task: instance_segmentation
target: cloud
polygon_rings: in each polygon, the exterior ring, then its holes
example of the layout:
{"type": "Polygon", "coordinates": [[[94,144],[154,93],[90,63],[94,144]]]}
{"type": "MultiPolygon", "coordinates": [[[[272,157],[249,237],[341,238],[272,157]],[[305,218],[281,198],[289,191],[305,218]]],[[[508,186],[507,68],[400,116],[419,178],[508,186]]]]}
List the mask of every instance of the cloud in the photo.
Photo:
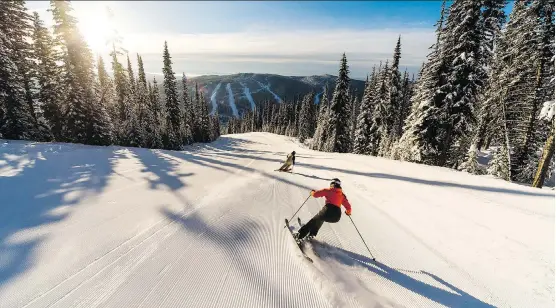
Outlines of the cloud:
{"type": "Polygon", "coordinates": [[[398,35],[402,35],[402,65],[409,66],[419,66],[425,59],[428,52],[428,48],[435,40],[433,29],[423,28],[416,29],[336,30],[325,29],[321,30],[277,31],[198,34],[156,33],[126,34],[124,43],[130,51],[146,54],[161,55],[164,41],[168,42],[170,51],[174,59],[189,60],[243,62],[278,63],[307,62],[327,64],[336,64],[340,59],[344,51],[352,65],[366,64],[374,64],[391,58],[398,35]]]}
{"type": "Polygon", "coordinates": [[[163,43],[167,40],[176,72],[193,72],[205,74],[259,73],[272,73],[290,75],[337,74],[339,61],[343,52],[346,54],[353,78],[363,79],[371,71],[373,66],[392,58],[393,50],[399,35],[401,35],[402,55],[400,65],[401,71],[407,68],[410,73],[416,73],[428,54],[428,47],[434,43],[435,37],[432,29],[424,28],[415,28],[411,29],[387,29],[361,30],[345,29],[302,30],[289,32],[281,31],[255,31],[231,33],[203,34],[149,33],[125,35],[124,44],[130,52],[141,54],[146,65],[153,73],[161,68],[163,43]]]}

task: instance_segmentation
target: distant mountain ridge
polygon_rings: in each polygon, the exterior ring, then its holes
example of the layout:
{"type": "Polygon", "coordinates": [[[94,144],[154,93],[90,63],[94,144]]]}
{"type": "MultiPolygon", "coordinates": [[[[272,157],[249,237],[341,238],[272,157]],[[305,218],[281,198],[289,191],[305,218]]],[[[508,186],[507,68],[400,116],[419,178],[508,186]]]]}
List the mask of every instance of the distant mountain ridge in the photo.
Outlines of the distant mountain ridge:
{"type": "MultiPolygon", "coordinates": [[[[240,73],[229,75],[208,75],[189,78],[188,80],[190,88],[194,89],[194,83],[197,83],[211,105],[209,109],[213,114],[216,110],[221,115],[226,117],[233,116],[239,117],[246,112],[252,110],[257,102],[267,101],[275,101],[277,104],[285,101],[291,101],[312,91],[318,94],[314,102],[319,104],[325,85],[328,84],[329,90],[329,97],[331,97],[336,81],[336,76],[330,75],[300,76],[286,76],[270,74],[240,73]]],[[[363,93],[365,81],[355,79],[351,81],[351,88],[356,91],[360,97],[363,93]]],[[[181,87],[181,82],[179,82],[179,87],[181,87]]]]}

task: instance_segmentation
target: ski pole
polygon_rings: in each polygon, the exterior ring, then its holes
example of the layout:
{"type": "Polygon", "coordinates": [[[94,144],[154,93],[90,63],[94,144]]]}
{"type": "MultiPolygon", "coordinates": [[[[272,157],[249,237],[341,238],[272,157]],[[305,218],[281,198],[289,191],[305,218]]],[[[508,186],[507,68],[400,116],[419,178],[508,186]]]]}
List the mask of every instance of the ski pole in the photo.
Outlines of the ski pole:
{"type": "Polygon", "coordinates": [[[377,261],[376,260],[372,254],[369,248],[363,238],[356,226],[353,220],[349,214],[348,216],[350,219],[355,228],[363,242],[367,249],[373,261],[377,261]]]}
{"type": "Polygon", "coordinates": [[[310,194],[307,198],[299,208],[288,221],[291,221],[299,211],[309,199],[311,196],[310,194]]]}

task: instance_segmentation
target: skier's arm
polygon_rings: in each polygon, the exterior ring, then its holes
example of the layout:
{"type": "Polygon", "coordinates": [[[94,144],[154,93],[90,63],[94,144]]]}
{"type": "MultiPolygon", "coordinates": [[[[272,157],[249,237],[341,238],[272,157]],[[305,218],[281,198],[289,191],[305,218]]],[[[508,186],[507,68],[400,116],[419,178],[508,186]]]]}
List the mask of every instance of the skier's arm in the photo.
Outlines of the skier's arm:
{"type": "Polygon", "coordinates": [[[342,204],[346,209],[346,213],[347,215],[351,215],[351,205],[348,200],[346,196],[345,195],[344,193],[344,198],[342,204]]]}
{"type": "Polygon", "coordinates": [[[312,190],[311,195],[315,198],[317,198],[325,196],[327,191],[329,190],[326,189],[321,189],[323,190],[313,191],[312,190]]]}
{"type": "Polygon", "coordinates": [[[294,155],[292,160],[293,164],[294,166],[295,164],[295,157],[294,155]]]}

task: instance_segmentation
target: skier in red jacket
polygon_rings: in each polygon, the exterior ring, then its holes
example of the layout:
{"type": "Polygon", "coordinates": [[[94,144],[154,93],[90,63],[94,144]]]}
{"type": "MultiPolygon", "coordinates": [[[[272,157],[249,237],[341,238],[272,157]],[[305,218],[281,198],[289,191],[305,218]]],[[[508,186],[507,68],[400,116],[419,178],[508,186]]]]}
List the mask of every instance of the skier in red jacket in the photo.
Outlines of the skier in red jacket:
{"type": "Polygon", "coordinates": [[[325,197],[325,206],[306,224],[301,227],[296,235],[296,240],[299,242],[303,240],[307,235],[311,238],[316,236],[319,230],[324,222],[335,223],[339,221],[341,217],[341,206],[344,205],[346,215],[351,215],[351,206],[341,187],[341,183],[339,179],[335,178],[330,182],[330,188],[326,188],[318,191],[311,191],[311,195],[316,198],[325,197]]]}

